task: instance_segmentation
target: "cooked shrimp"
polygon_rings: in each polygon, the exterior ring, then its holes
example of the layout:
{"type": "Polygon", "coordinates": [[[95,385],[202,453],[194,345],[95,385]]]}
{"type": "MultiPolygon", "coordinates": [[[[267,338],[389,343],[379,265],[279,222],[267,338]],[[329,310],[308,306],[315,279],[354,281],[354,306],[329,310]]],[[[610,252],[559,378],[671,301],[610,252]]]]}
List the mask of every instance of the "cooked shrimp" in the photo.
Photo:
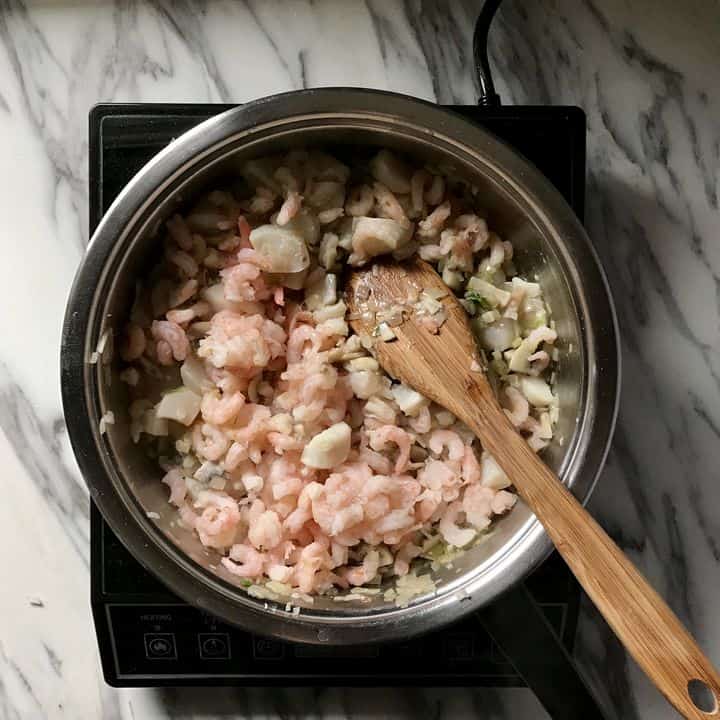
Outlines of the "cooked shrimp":
{"type": "Polygon", "coordinates": [[[213,393],[207,393],[203,396],[201,404],[201,412],[204,420],[208,423],[215,425],[223,425],[227,423],[232,423],[239,413],[245,402],[245,396],[240,392],[221,396],[213,393]]]}
{"type": "Polygon", "coordinates": [[[386,186],[379,182],[373,183],[373,190],[379,213],[381,217],[385,217],[394,220],[400,224],[407,225],[409,221],[404,210],[398,201],[394,193],[386,186]]]}
{"type": "Polygon", "coordinates": [[[248,538],[253,545],[259,550],[270,550],[274,548],[282,541],[283,537],[282,526],[277,513],[271,510],[266,510],[255,519],[250,525],[248,532],[248,538]]]}
{"type": "Polygon", "coordinates": [[[302,205],[302,196],[295,190],[290,190],[287,194],[286,198],[279,211],[276,219],[276,223],[281,226],[285,225],[293,218],[297,215],[302,205]]]}
{"type": "Polygon", "coordinates": [[[208,314],[210,307],[206,302],[198,302],[188,308],[177,310],[169,310],[166,314],[166,319],[170,322],[180,325],[184,325],[194,320],[195,318],[202,317],[208,314]]]}
{"type": "Polygon", "coordinates": [[[462,501],[462,508],[466,516],[467,522],[472,525],[478,530],[483,530],[489,526],[491,521],[493,499],[496,493],[492,489],[476,484],[468,487],[465,492],[462,501]]]}
{"type": "Polygon", "coordinates": [[[519,427],[527,420],[529,413],[529,404],[526,398],[515,388],[511,386],[507,386],[504,391],[505,401],[503,405],[510,420],[515,427],[519,427]]]}
{"type": "Polygon", "coordinates": [[[462,464],[462,476],[465,483],[470,484],[478,483],[481,478],[481,468],[472,446],[468,445],[465,448],[462,464]]]}
{"type": "Polygon", "coordinates": [[[408,423],[412,430],[420,434],[424,434],[430,431],[432,426],[432,419],[429,407],[426,404],[420,411],[417,416],[409,418],[408,423]]]}
{"type": "Polygon", "coordinates": [[[168,303],[169,308],[174,308],[185,303],[197,293],[199,285],[197,279],[191,278],[169,292],[168,303]]]}
{"type": "Polygon", "coordinates": [[[530,365],[530,370],[529,374],[536,376],[540,375],[549,366],[550,360],[550,356],[546,351],[542,350],[534,353],[528,356],[528,361],[530,365]]]}
{"type": "Polygon", "coordinates": [[[179,269],[184,276],[191,278],[197,275],[199,269],[198,265],[193,256],[183,250],[175,250],[169,249],[166,253],[168,260],[179,269]]]}
{"type": "Polygon", "coordinates": [[[232,544],[240,521],[240,512],[236,501],[231,497],[223,493],[215,491],[200,491],[194,507],[204,508],[196,523],[195,528],[203,545],[215,548],[224,548],[232,544]]]}
{"type": "Polygon", "coordinates": [[[259,578],[263,573],[265,561],[264,556],[251,546],[247,544],[237,544],[232,546],[228,557],[222,558],[221,563],[229,572],[240,577],[247,578],[259,578]]]}
{"type": "Polygon", "coordinates": [[[170,350],[175,361],[183,361],[186,357],[189,350],[189,342],[185,332],[181,326],[173,322],[156,320],[152,322],[151,332],[155,340],[159,343],[163,342],[170,350]]]}
{"type": "Polygon", "coordinates": [[[225,454],[230,445],[230,440],[221,430],[213,425],[206,423],[194,425],[192,437],[192,444],[194,449],[200,456],[212,461],[217,461],[225,454]]]}
{"type": "Polygon", "coordinates": [[[133,323],[128,323],[125,330],[123,341],[120,352],[122,359],[126,362],[131,362],[141,357],[145,351],[147,343],[144,331],[141,327],[133,323]]]}
{"type": "Polygon", "coordinates": [[[380,558],[379,553],[375,550],[371,550],[365,555],[362,565],[358,567],[348,569],[344,574],[345,579],[352,585],[357,586],[363,585],[371,581],[376,575],[378,571],[380,558]]]}
{"type": "Polygon", "coordinates": [[[179,508],[183,505],[187,492],[186,482],[179,468],[174,468],[167,472],[162,479],[163,483],[168,485],[170,489],[170,493],[169,502],[179,508]]]}
{"type": "Polygon", "coordinates": [[[374,194],[372,188],[366,185],[359,185],[350,190],[345,206],[345,211],[348,215],[357,217],[362,216],[367,216],[370,212],[374,203],[374,194]]]}
{"type": "Polygon", "coordinates": [[[178,246],[182,250],[187,252],[191,250],[193,245],[191,233],[184,218],[180,214],[175,214],[165,223],[172,239],[178,246]]]}
{"type": "Polygon", "coordinates": [[[432,432],[428,442],[428,446],[432,452],[439,456],[442,455],[443,450],[447,448],[448,458],[452,461],[462,460],[465,455],[465,445],[461,437],[455,431],[439,429],[432,432]]]}
{"type": "Polygon", "coordinates": [[[421,238],[426,239],[432,239],[437,237],[443,228],[452,211],[450,201],[446,201],[440,205],[425,219],[419,222],[416,234],[421,238]]]}
{"type": "Polygon", "coordinates": [[[462,548],[471,542],[476,535],[476,530],[469,528],[461,528],[457,523],[458,518],[463,511],[462,503],[458,502],[453,502],[448,507],[440,520],[439,527],[440,533],[449,544],[455,547],[462,548]]]}
{"type": "Polygon", "coordinates": [[[394,425],[384,425],[369,432],[369,440],[371,448],[378,451],[383,449],[388,442],[391,442],[398,446],[399,452],[395,465],[395,473],[403,473],[408,467],[410,460],[410,449],[413,442],[413,438],[410,434],[394,425]]]}

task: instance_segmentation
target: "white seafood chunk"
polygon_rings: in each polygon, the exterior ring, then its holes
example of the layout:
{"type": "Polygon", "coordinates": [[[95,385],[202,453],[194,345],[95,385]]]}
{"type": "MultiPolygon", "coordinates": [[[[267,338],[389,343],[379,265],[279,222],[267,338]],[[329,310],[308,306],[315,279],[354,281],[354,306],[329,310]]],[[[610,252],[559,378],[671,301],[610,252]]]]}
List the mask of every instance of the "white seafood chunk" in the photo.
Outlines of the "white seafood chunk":
{"type": "Polygon", "coordinates": [[[254,248],[267,262],[267,268],[270,272],[283,273],[297,273],[308,267],[310,263],[310,256],[304,239],[299,233],[287,227],[280,227],[268,224],[254,229],[250,234],[250,241],[254,248]]]}
{"type": "Polygon", "coordinates": [[[302,453],[301,462],[307,466],[318,469],[330,469],[344,462],[350,452],[351,442],[351,428],[347,423],[341,422],[334,425],[314,436],[306,446],[302,453]]]}

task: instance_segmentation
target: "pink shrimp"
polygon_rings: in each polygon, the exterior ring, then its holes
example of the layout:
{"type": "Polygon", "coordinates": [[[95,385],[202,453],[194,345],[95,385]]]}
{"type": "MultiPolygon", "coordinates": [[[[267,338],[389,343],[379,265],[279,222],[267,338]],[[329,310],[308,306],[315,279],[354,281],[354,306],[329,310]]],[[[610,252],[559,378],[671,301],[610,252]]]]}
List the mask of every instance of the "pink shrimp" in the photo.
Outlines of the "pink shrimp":
{"type": "Polygon", "coordinates": [[[156,345],[156,354],[158,362],[162,365],[167,366],[171,365],[173,362],[173,356],[171,347],[165,340],[159,340],[156,345]]]}
{"type": "Polygon", "coordinates": [[[411,179],[411,203],[414,217],[421,215],[425,208],[425,204],[424,195],[425,187],[431,178],[430,174],[424,169],[420,169],[414,173],[411,179]]]}
{"type": "Polygon", "coordinates": [[[378,212],[381,217],[389,218],[403,225],[408,225],[409,221],[405,212],[392,191],[386,186],[378,181],[373,184],[373,190],[378,208],[378,212]]]}
{"type": "Polygon", "coordinates": [[[208,423],[215,425],[221,425],[232,423],[237,417],[245,403],[245,396],[240,392],[219,396],[213,393],[207,393],[203,395],[201,406],[201,412],[204,420],[208,423]]]}
{"type": "Polygon", "coordinates": [[[439,460],[429,460],[424,467],[418,472],[417,479],[424,486],[432,490],[440,490],[445,487],[452,486],[457,480],[457,475],[447,463],[439,460]]]}
{"type": "Polygon", "coordinates": [[[396,575],[401,576],[405,575],[409,572],[410,566],[410,562],[416,557],[422,554],[422,548],[411,542],[409,542],[400,548],[395,557],[393,568],[396,575]]]}
{"type": "Polygon", "coordinates": [[[470,484],[479,483],[481,476],[481,469],[480,464],[474,451],[471,445],[465,447],[464,456],[462,462],[462,476],[465,483],[470,484]]]}
{"type": "Polygon", "coordinates": [[[536,376],[540,375],[549,365],[550,361],[550,356],[546,351],[542,350],[534,353],[528,356],[528,361],[530,365],[530,370],[529,374],[536,376]]]}
{"type": "Polygon", "coordinates": [[[268,441],[275,451],[280,454],[287,451],[296,450],[302,450],[306,443],[303,441],[283,433],[273,431],[268,433],[267,438],[268,441]]]}
{"type": "Polygon", "coordinates": [[[241,262],[220,271],[226,298],[231,301],[261,301],[267,299],[270,294],[264,280],[261,276],[261,270],[256,264],[248,262],[241,262]]]}
{"type": "Polygon", "coordinates": [[[300,557],[295,567],[295,581],[302,592],[308,593],[313,591],[315,580],[315,575],[325,563],[329,564],[329,558],[326,547],[322,544],[318,542],[313,542],[301,550],[300,557]]]}
{"type": "Polygon", "coordinates": [[[492,504],[495,493],[492,489],[476,484],[467,488],[462,499],[462,508],[466,516],[467,522],[479,530],[483,530],[490,525],[492,512],[492,504]]]}
{"type": "Polygon", "coordinates": [[[462,503],[458,502],[453,502],[448,506],[440,520],[439,529],[440,533],[446,541],[452,546],[460,548],[466,546],[476,535],[476,530],[469,528],[460,528],[457,523],[458,517],[463,511],[462,503]]]}
{"type": "Polygon", "coordinates": [[[502,242],[498,236],[491,234],[490,247],[490,255],[486,265],[491,269],[499,267],[505,260],[505,248],[502,242]]]}
{"type": "Polygon", "coordinates": [[[210,306],[205,302],[201,301],[187,308],[178,310],[171,310],[166,313],[166,319],[178,325],[183,325],[192,321],[198,317],[202,317],[208,314],[210,310],[210,306]]]}
{"type": "Polygon", "coordinates": [[[281,286],[274,288],[273,295],[273,302],[277,305],[281,307],[285,306],[284,292],[284,288],[281,286]]]}
{"type": "Polygon", "coordinates": [[[417,520],[424,523],[429,520],[442,504],[442,493],[438,490],[427,489],[419,496],[415,511],[417,520]]]}
{"type": "Polygon", "coordinates": [[[361,566],[347,569],[343,574],[345,578],[351,585],[360,586],[370,582],[377,574],[379,567],[379,553],[375,550],[370,550],[365,556],[361,566]]]}
{"type": "Polygon", "coordinates": [[[197,293],[199,286],[197,279],[191,278],[170,291],[168,299],[168,308],[174,308],[185,303],[197,293]]]}
{"type": "Polygon", "coordinates": [[[203,545],[216,548],[223,548],[232,544],[240,521],[240,512],[236,501],[227,494],[215,491],[200,491],[194,506],[204,509],[196,523],[195,528],[203,545]]]}
{"type": "Polygon", "coordinates": [[[435,208],[435,210],[425,219],[419,222],[416,233],[420,238],[431,239],[437,237],[443,228],[452,211],[450,201],[446,201],[435,208]]]}
{"type": "Polygon", "coordinates": [[[183,505],[187,492],[186,481],[181,472],[177,467],[167,472],[162,479],[163,483],[169,486],[170,492],[169,502],[179,508],[183,505]]]}
{"type": "Polygon", "coordinates": [[[272,483],[272,495],[275,500],[279,500],[288,496],[299,496],[304,486],[303,481],[298,477],[291,477],[280,481],[272,483]]]}
{"type": "Polygon", "coordinates": [[[447,449],[448,457],[451,461],[458,461],[463,459],[465,454],[465,444],[458,434],[454,431],[442,429],[439,429],[432,432],[428,442],[428,446],[432,452],[439,456],[442,455],[443,449],[447,449]]]}
{"type": "Polygon", "coordinates": [[[181,250],[190,251],[193,245],[191,233],[184,218],[177,213],[166,222],[166,226],[172,239],[178,246],[181,250]]]}
{"type": "Polygon", "coordinates": [[[183,250],[175,250],[169,249],[166,252],[167,259],[181,271],[182,275],[191,278],[197,275],[199,270],[198,265],[193,256],[183,250]]]}
{"type": "Polygon", "coordinates": [[[463,239],[468,241],[470,248],[473,253],[480,251],[487,243],[490,237],[485,220],[474,214],[465,214],[456,218],[453,224],[460,231],[460,235],[463,239]]]}
{"type": "Polygon", "coordinates": [[[217,368],[223,367],[248,371],[266,367],[272,359],[284,354],[285,332],[280,326],[258,315],[242,315],[229,311],[220,311],[213,316],[210,330],[206,337],[201,339],[198,354],[201,358],[206,358],[217,368]]]}
{"type": "Polygon", "coordinates": [[[515,388],[511,386],[507,386],[504,390],[504,402],[502,403],[507,415],[514,426],[519,427],[528,419],[529,413],[529,404],[526,398],[515,388]]]}
{"type": "Polygon", "coordinates": [[[491,505],[493,513],[498,515],[503,514],[513,508],[517,501],[517,496],[504,490],[499,490],[492,499],[491,505]]]}
{"type": "Polygon", "coordinates": [[[248,539],[258,550],[270,550],[276,547],[283,539],[282,525],[276,512],[270,510],[266,510],[250,524],[248,532],[248,539]]]}
{"type": "Polygon", "coordinates": [[[152,322],[151,331],[154,338],[158,343],[163,342],[169,347],[172,353],[172,357],[177,361],[183,361],[186,357],[189,350],[189,342],[185,332],[182,327],[173,322],[156,320],[152,322]]]}
{"type": "Polygon", "coordinates": [[[276,219],[276,223],[281,226],[285,225],[297,215],[301,207],[303,198],[296,190],[289,190],[285,199],[279,211],[276,219]]]}
{"type": "Polygon", "coordinates": [[[133,323],[128,323],[125,329],[123,342],[121,346],[121,357],[124,361],[129,362],[133,361],[141,357],[145,351],[147,343],[144,331],[141,327],[133,323]]]}
{"type": "Polygon", "coordinates": [[[445,179],[440,175],[434,175],[431,182],[430,187],[425,190],[425,200],[429,205],[434,206],[439,205],[442,201],[445,194],[445,179]]]}
{"type": "Polygon", "coordinates": [[[345,206],[346,213],[351,216],[367,216],[372,209],[374,202],[374,196],[372,188],[366,185],[359,185],[350,190],[345,206]]]}
{"type": "Polygon", "coordinates": [[[311,345],[311,352],[318,352],[322,343],[322,339],[315,329],[309,325],[298,325],[290,334],[287,345],[287,353],[288,363],[294,363],[299,362],[307,351],[304,346],[309,342],[311,345]]]}
{"type": "Polygon", "coordinates": [[[229,556],[221,559],[221,563],[229,572],[240,577],[247,578],[257,578],[262,575],[265,563],[265,557],[254,548],[248,544],[237,544],[232,546],[229,556]]]}
{"type": "Polygon", "coordinates": [[[225,454],[230,445],[230,441],[226,435],[218,428],[213,425],[206,423],[198,423],[193,427],[192,439],[193,449],[201,456],[211,461],[217,461],[225,454]]]}
{"type": "Polygon", "coordinates": [[[244,215],[240,215],[237,222],[239,234],[240,234],[241,247],[246,248],[252,247],[250,241],[251,228],[247,220],[244,215]]]}
{"type": "Polygon", "coordinates": [[[360,452],[359,457],[360,461],[368,464],[371,469],[382,475],[389,475],[392,471],[392,463],[388,458],[368,447],[363,447],[360,452]]]}
{"type": "Polygon", "coordinates": [[[386,443],[391,442],[397,445],[399,452],[395,465],[395,473],[403,473],[407,468],[410,461],[410,449],[413,442],[413,438],[410,434],[398,427],[393,425],[384,425],[374,430],[371,430],[369,434],[370,447],[375,450],[381,450],[385,447],[386,443]]]}
{"type": "Polygon", "coordinates": [[[429,406],[424,406],[416,416],[408,419],[408,424],[413,431],[420,434],[424,434],[430,431],[432,426],[432,420],[429,408],[429,406]]]}

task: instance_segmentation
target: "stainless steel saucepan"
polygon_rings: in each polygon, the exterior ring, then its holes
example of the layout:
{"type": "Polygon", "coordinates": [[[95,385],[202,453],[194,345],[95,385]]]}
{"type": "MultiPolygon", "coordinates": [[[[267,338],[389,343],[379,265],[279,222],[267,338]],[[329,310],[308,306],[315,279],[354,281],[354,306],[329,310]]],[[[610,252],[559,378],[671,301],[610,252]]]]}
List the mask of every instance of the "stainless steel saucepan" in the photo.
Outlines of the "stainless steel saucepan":
{"type": "Polygon", "coordinates": [[[139,172],[112,205],[93,236],[72,288],[65,319],[61,358],[62,387],[65,417],[76,456],[93,498],[111,528],[132,554],[169,588],[195,606],[249,630],[295,641],[342,644],[375,642],[413,635],[446,624],[493,600],[539,565],[552,547],[540,523],[522,503],[500,521],[487,540],[434,574],[436,591],[419,596],[402,608],[377,596],[368,605],[318,598],[295,615],[282,604],[249,596],[219,564],[217,554],[203,547],[196,537],[171,523],[175,515],[160,480],[161,470],[130,441],[124,384],[116,380],[116,361],[91,363],[91,357],[106,330],[117,334],[127,316],[137,280],[145,273],[163,221],[207,186],[231,175],[243,161],[300,146],[370,146],[392,148],[440,167],[478,187],[490,226],[513,243],[520,271],[539,277],[559,334],[560,361],[557,376],[560,416],[554,442],[545,452],[544,459],[583,502],[589,496],[605,458],[614,425],[619,387],[618,337],[612,300],[597,256],[577,218],[548,180],[513,150],[486,131],[450,111],[416,99],[383,92],[340,88],[294,92],[259,100],[215,116],[177,139],[139,172]],[[102,436],[99,431],[100,417],[111,408],[117,421],[102,436]]]}

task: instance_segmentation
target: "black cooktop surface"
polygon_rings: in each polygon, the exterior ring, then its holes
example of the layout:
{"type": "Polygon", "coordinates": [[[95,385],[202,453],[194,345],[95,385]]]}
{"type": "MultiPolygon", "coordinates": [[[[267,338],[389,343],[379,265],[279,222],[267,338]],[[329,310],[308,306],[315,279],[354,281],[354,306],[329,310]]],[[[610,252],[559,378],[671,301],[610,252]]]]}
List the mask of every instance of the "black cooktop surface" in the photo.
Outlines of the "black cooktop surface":
{"type": "MultiPolygon", "coordinates": [[[[309,684],[318,685],[341,684],[525,685],[525,680],[539,693],[537,685],[548,681],[564,694],[566,704],[584,692],[567,657],[575,634],[579,596],[579,586],[555,554],[524,583],[504,598],[454,626],[403,643],[351,648],[296,645],[277,641],[242,631],[201,612],[170,593],[125,550],[93,506],[91,530],[91,573],[93,610],[105,679],[115,686],[186,684],[309,684]]],[[[231,106],[207,105],[112,104],[96,106],[90,114],[89,172],[91,233],[119,191],[148,160],[182,132],[231,106]]],[[[536,164],[560,190],[582,220],[584,205],[585,155],[585,117],[581,109],[568,107],[527,107],[485,108],[466,106],[452,108],[496,133],[536,164]]]]}

